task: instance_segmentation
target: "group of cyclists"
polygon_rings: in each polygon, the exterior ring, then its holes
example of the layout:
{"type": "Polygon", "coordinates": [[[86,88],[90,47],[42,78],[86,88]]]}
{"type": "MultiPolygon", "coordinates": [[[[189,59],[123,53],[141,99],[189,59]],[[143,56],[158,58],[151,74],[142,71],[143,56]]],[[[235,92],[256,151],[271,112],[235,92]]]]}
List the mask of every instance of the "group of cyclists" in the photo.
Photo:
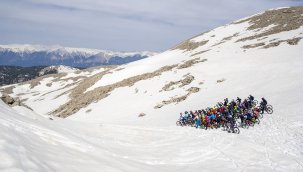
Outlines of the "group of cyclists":
{"type": "Polygon", "coordinates": [[[248,128],[255,125],[260,123],[260,118],[262,118],[264,113],[273,114],[273,107],[266,102],[268,101],[264,98],[262,98],[260,103],[258,106],[258,101],[251,95],[247,96],[249,97],[243,100],[238,97],[234,100],[229,101],[227,97],[223,102],[219,102],[213,107],[209,107],[205,109],[193,111],[185,111],[184,113],[180,113],[180,119],[175,123],[179,126],[190,126],[198,128],[206,129],[223,128],[223,130],[234,133],[240,133],[239,127],[248,128]]]}

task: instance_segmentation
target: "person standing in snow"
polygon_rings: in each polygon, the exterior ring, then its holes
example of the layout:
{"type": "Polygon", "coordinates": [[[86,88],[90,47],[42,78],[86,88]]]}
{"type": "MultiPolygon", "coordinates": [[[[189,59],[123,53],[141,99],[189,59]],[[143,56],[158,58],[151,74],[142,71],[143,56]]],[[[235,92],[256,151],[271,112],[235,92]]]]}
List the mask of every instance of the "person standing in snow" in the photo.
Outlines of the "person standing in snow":
{"type": "Polygon", "coordinates": [[[206,129],[207,131],[209,124],[210,126],[210,119],[208,115],[206,115],[205,118],[206,125],[206,129]]]}
{"type": "Polygon", "coordinates": [[[239,105],[241,104],[241,98],[237,97],[238,106],[239,105]]]}
{"type": "Polygon", "coordinates": [[[184,116],[181,112],[180,114],[180,120],[184,126],[185,123],[185,114],[184,116]]]}
{"type": "Polygon", "coordinates": [[[196,128],[200,127],[201,123],[201,119],[198,114],[198,112],[195,113],[195,119],[194,117],[195,123],[196,128]]]}
{"type": "Polygon", "coordinates": [[[249,95],[248,99],[251,101],[255,100],[253,99],[255,98],[251,95],[249,95]]]}
{"type": "Polygon", "coordinates": [[[224,101],[224,106],[227,106],[228,104],[228,98],[225,98],[224,101]]]}

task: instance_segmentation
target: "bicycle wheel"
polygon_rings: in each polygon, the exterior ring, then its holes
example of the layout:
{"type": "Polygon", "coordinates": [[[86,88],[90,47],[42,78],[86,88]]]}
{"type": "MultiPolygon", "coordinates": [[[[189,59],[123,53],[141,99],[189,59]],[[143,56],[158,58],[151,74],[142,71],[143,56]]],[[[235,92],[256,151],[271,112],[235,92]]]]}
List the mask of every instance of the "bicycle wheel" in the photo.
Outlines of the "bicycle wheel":
{"type": "Polygon", "coordinates": [[[258,118],[261,119],[263,118],[263,114],[259,113],[259,114],[258,118]]]}
{"type": "Polygon", "coordinates": [[[234,127],[233,132],[237,134],[241,133],[240,132],[240,129],[238,127],[234,127]]]}
{"type": "Polygon", "coordinates": [[[179,121],[177,121],[176,124],[178,126],[182,126],[181,122],[179,121]]]}
{"type": "Polygon", "coordinates": [[[196,122],[194,121],[192,121],[192,125],[190,126],[195,127],[196,127],[196,122]]]}
{"type": "Polygon", "coordinates": [[[201,129],[205,129],[205,125],[203,124],[201,124],[201,129]]]}
{"type": "Polygon", "coordinates": [[[242,128],[248,129],[249,127],[249,125],[245,122],[242,124],[242,128]]]}
{"type": "Polygon", "coordinates": [[[266,111],[268,114],[272,114],[273,113],[273,109],[271,107],[267,107],[266,111]]]}
{"type": "Polygon", "coordinates": [[[260,121],[257,117],[256,122],[256,124],[260,124],[260,121]]]}

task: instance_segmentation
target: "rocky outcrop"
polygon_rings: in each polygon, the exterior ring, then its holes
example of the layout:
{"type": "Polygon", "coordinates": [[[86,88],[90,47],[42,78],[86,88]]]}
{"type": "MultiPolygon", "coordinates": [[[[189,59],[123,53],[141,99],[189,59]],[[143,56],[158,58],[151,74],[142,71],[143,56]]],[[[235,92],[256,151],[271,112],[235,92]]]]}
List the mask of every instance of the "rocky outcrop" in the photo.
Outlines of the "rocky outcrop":
{"type": "Polygon", "coordinates": [[[17,87],[13,86],[8,86],[10,87],[1,88],[0,91],[4,94],[12,94],[13,93],[13,89],[17,87]]]}
{"type": "Polygon", "coordinates": [[[166,105],[174,103],[178,104],[178,103],[186,100],[191,94],[196,93],[200,91],[200,88],[196,87],[192,87],[188,89],[188,91],[187,89],[188,93],[182,96],[178,96],[172,97],[168,100],[165,100],[160,103],[157,104],[154,108],[155,109],[157,109],[161,108],[166,105]]]}
{"type": "Polygon", "coordinates": [[[177,81],[172,81],[165,85],[162,89],[164,91],[170,91],[175,89],[174,85],[175,86],[178,86],[179,84],[179,87],[183,87],[190,84],[194,79],[194,76],[190,75],[186,75],[184,79],[177,81]]]}
{"type": "Polygon", "coordinates": [[[280,45],[280,44],[285,42],[290,45],[297,45],[302,38],[303,37],[297,37],[295,38],[294,38],[286,40],[271,41],[270,43],[266,44],[264,42],[260,43],[252,44],[243,46],[242,48],[247,49],[261,47],[266,49],[267,48],[276,47],[280,45]]]}
{"type": "Polygon", "coordinates": [[[243,49],[247,49],[260,47],[265,45],[265,43],[263,42],[261,43],[252,44],[248,45],[242,46],[243,49]]]}
{"type": "Polygon", "coordinates": [[[141,113],[137,116],[139,117],[143,117],[147,115],[145,113],[141,113]]]}
{"type": "Polygon", "coordinates": [[[210,49],[202,51],[192,54],[191,57],[195,56],[200,55],[207,52],[211,50],[212,49],[210,49]]]}
{"type": "Polygon", "coordinates": [[[303,7],[292,7],[290,8],[284,8],[276,10],[271,10],[267,11],[262,14],[258,15],[252,17],[235,23],[236,24],[245,22],[249,22],[251,24],[248,28],[248,30],[254,30],[258,31],[261,29],[271,26],[274,26],[269,29],[263,32],[261,32],[252,36],[245,37],[238,40],[236,42],[256,39],[270,35],[288,31],[295,30],[299,28],[303,25],[303,7]]]}
{"type": "Polygon", "coordinates": [[[180,50],[191,51],[206,44],[209,41],[207,40],[199,42],[195,42],[190,40],[187,40],[185,41],[173,48],[173,50],[179,49],[180,50]]]}
{"type": "Polygon", "coordinates": [[[230,40],[235,37],[239,36],[239,32],[235,33],[233,35],[226,37],[223,38],[220,42],[216,43],[213,45],[211,46],[214,47],[220,45],[230,40]]]}
{"type": "Polygon", "coordinates": [[[265,48],[269,48],[279,46],[280,44],[285,42],[290,45],[297,45],[298,43],[302,38],[301,37],[297,37],[299,38],[295,38],[286,40],[281,40],[273,42],[272,42],[262,47],[265,48]]]}
{"type": "Polygon", "coordinates": [[[200,58],[196,58],[194,59],[193,59],[186,61],[182,64],[178,66],[178,69],[181,69],[188,68],[194,65],[195,64],[207,61],[207,59],[204,59],[200,60],[200,58]]]}
{"type": "Polygon", "coordinates": [[[224,78],[217,80],[217,83],[221,83],[227,80],[224,78]]]}
{"type": "Polygon", "coordinates": [[[1,100],[5,103],[10,106],[21,106],[22,103],[21,102],[18,98],[14,98],[8,95],[9,94],[4,94],[1,96],[1,100]]]}

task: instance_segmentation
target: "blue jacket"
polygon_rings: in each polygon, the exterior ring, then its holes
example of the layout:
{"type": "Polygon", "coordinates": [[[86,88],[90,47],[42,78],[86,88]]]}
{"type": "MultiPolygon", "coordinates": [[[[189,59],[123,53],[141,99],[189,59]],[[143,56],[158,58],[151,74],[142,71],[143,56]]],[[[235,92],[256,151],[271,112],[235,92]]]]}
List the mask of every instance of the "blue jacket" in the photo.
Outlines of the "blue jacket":
{"type": "Polygon", "coordinates": [[[216,118],[214,114],[211,114],[210,117],[210,119],[215,119],[216,118]]]}

